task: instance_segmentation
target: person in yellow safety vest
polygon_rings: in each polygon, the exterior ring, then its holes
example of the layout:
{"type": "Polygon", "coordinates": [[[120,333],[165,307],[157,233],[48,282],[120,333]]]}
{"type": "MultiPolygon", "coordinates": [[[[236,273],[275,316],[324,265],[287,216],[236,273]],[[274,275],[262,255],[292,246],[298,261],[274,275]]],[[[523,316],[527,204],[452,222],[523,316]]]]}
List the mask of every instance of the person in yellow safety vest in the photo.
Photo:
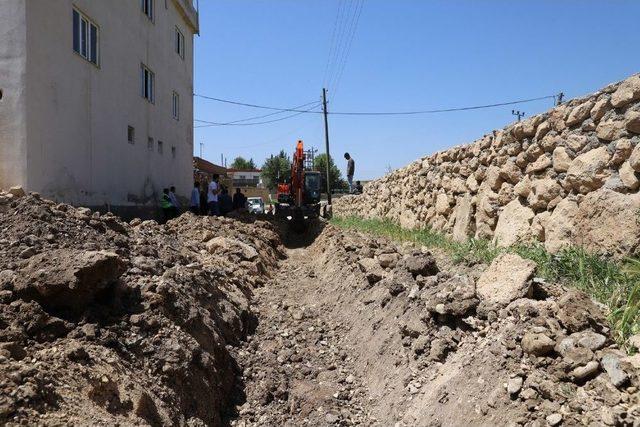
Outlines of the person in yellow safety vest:
{"type": "Polygon", "coordinates": [[[174,207],[171,201],[169,194],[169,189],[165,188],[164,190],[163,188],[163,194],[160,201],[160,207],[162,208],[165,220],[167,220],[171,219],[173,215],[174,207]]]}

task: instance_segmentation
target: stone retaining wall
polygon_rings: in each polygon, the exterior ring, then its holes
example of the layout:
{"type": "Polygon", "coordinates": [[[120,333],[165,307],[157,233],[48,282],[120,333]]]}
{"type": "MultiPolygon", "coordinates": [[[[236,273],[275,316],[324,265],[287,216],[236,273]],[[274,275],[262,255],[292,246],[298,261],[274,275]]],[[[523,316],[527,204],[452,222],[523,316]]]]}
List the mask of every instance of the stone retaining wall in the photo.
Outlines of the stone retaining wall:
{"type": "Polygon", "coordinates": [[[447,233],[457,240],[464,240],[470,237],[492,239],[501,247],[521,242],[540,241],[552,253],[569,244],[580,245],[593,252],[614,256],[640,253],[640,83],[640,75],[635,75],[622,82],[615,83],[589,96],[572,100],[545,113],[496,131],[470,144],[459,146],[425,157],[368,184],[361,195],[344,197],[335,201],[333,208],[337,215],[392,219],[406,228],[430,227],[447,233]]]}

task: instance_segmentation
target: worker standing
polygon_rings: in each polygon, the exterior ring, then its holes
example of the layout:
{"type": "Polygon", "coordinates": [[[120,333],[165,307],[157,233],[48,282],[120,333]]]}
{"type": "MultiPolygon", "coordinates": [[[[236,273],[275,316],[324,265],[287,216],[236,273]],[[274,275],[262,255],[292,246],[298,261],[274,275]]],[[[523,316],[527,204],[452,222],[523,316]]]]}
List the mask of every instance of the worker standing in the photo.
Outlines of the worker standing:
{"type": "Polygon", "coordinates": [[[194,187],[192,190],[190,201],[190,210],[196,215],[198,215],[200,211],[200,186],[199,182],[194,182],[194,187]]]}
{"type": "Polygon", "coordinates": [[[220,214],[218,200],[218,194],[220,193],[218,181],[219,179],[219,175],[214,173],[212,181],[209,183],[208,190],[208,196],[207,200],[209,209],[209,215],[214,216],[219,216],[220,214]]]}
{"type": "Polygon", "coordinates": [[[234,194],[232,202],[233,206],[233,210],[244,210],[246,207],[246,203],[247,199],[246,197],[242,192],[240,188],[236,188],[236,193],[234,194]]]}
{"type": "Polygon", "coordinates": [[[165,221],[166,221],[174,217],[173,213],[175,208],[171,202],[168,188],[163,189],[163,194],[160,200],[160,206],[163,212],[165,221]]]}
{"type": "Polygon", "coordinates": [[[178,216],[180,212],[180,204],[178,200],[175,192],[176,190],[175,186],[171,186],[169,192],[169,196],[171,203],[173,207],[173,214],[174,216],[178,216]]]}
{"type": "Polygon", "coordinates": [[[347,179],[349,187],[349,193],[353,193],[353,180],[355,169],[355,162],[348,152],[344,153],[344,157],[347,161],[347,179]]]}

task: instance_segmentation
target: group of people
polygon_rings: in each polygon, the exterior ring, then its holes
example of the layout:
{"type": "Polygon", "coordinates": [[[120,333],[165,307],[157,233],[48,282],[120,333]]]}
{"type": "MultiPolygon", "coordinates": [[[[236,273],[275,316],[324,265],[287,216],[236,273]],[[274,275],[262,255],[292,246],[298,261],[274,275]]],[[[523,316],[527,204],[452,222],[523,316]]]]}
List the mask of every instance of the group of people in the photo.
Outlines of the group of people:
{"type": "MultiPolygon", "coordinates": [[[[196,181],[192,190],[189,205],[189,210],[197,215],[225,216],[234,211],[242,210],[246,208],[247,198],[238,187],[232,198],[227,188],[219,183],[219,175],[215,174],[208,185],[202,185],[196,181]]],[[[175,186],[168,189],[164,189],[160,204],[166,220],[177,217],[180,213],[180,204],[175,193],[175,186]]]]}

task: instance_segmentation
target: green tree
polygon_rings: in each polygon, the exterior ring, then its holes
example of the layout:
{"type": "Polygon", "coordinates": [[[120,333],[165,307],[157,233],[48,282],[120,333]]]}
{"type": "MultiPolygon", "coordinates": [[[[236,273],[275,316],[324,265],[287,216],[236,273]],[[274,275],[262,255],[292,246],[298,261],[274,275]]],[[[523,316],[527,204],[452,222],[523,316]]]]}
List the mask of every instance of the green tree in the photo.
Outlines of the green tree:
{"type": "MultiPolygon", "coordinates": [[[[331,187],[332,190],[339,189],[344,189],[348,187],[348,185],[344,179],[342,179],[341,172],[335,164],[332,157],[330,160],[330,165],[329,169],[330,173],[331,187]]],[[[326,193],[326,186],[327,154],[320,154],[314,158],[314,169],[315,169],[321,172],[322,181],[321,182],[321,191],[326,193]]]]}
{"type": "Polygon", "coordinates": [[[255,163],[252,158],[247,161],[247,160],[240,156],[237,156],[233,161],[231,165],[232,170],[233,169],[242,170],[251,170],[256,169],[256,167],[255,163]]]}
{"type": "Polygon", "coordinates": [[[277,187],[278,182],[284,179],[290,179],[291,169],[291,159],[283,149],[276,156],[272,155],[266,159],[262,167],[262,177],[264,182],[268,189],[273,190],[277,187]]]}

